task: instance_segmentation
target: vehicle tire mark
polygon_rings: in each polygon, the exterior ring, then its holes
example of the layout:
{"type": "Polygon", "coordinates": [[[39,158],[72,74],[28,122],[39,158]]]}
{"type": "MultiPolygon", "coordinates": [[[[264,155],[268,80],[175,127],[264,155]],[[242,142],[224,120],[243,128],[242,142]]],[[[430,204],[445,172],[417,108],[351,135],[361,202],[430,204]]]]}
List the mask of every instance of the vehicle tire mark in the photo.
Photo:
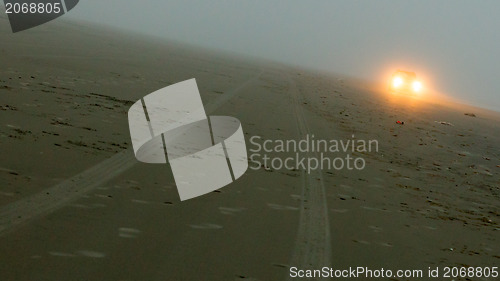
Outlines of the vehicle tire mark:
{"type": "MultiPolygon", "coordinates": [[[[299,227],[290,265],[303,269],[320,269],[325,266],[330,266],[331,254],[330,229],[329,224],[324,183],[321,170],[315,169],[308,175],[304,169],[301,173],[302,183],[302,193],[300,211],[299,227]]],[[[310,133],[302,106],[299,99],[299,91],[292,77],[288,77],[290,86],[289,90],[294,106],[298,132],[301,138],[310,133]]],[[[318,157],[315,152],[308,152],[309,157],[318,157]]],[[[288,276],[287,280],[303,280],[288,276]]],[[[304,280],[320,280],[318,279],[304,278],[304,280]]]]}
{"type": "MultiPolygon", "coordinates": [[[[27,222],[36,217],[48,214],[77,199],[86,193],[98,187],[131,168],[139,162],[136,161],[132,147],[122,151],[92,167],[56,185],[35,194],[6,205],[0,209],[0,236],[12,231],[17,226],[27,222]]],[[[240,94],[242,89],[253,83],[259,79],[263,72],[261,70],[259,73],[251,77],[243,83],[227,92],[222,96],[206,104],[205,107],[207,113],[211,113],[231,99],[240,94]]]]}

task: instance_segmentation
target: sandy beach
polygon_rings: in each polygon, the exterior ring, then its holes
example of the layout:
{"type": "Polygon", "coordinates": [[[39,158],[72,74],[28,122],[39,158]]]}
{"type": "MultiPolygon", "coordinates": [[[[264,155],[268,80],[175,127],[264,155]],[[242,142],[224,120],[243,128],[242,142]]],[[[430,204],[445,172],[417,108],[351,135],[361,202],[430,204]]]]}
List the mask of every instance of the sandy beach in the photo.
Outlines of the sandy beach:
{"type": "MultiPolygon", "coordinates": [[[[340,75],[333,75],[191,47],[109,29],[90,28],[70,21],[57,21],[17,34],[11,34],[5,17],[0,17],[0,96],[0,148],[0,275],[2,280],[271,280],[331,280],[318,278],[289,278],[289,268],[317,269],[325,266],[342,269],[357,266],[398,270],[461,266],[499,266],[500,256],[500,114],[463,105],[432,103],[422,99],[389,94],[377,85],[340,75]],[[250,169],[237,181],[205,196],[180,202],[170,166],[139,163],[133,155],[126,112],[136,100],[158,89],[191,78],[196,79],[207,114],[234,116],[241,121],[248,148],[252,148],[250,137],[260,136],[262,140],[299,140],[308,135],[327,140],[378,140],[378,151],[351,153],[366,160],[364,169],[316,169],[309,173],[300,169],[277,169],[263,165],[257,169],[250,169]]],[[[269,156],[281,158],[294,155],[290,152],[268,152],[269,156]]],[[[455,280],[497,280],[490,277],[455,280]]],[[[432,280],[393,278],[379,280],[432,280]]],[[[317,152],[307,152],[306,157],[317,157],[317,152]]]]}

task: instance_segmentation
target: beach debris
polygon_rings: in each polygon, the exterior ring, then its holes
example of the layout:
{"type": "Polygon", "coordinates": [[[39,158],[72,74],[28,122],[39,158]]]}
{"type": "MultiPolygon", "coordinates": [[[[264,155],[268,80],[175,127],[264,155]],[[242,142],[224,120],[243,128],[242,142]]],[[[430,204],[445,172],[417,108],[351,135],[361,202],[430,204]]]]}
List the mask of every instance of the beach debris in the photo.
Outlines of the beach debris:
{"type": "Polygon", "coordinates": [[[5,168],[0,167],[0,172],[5,172],[12,175],[16,175],[16,176],[20,174],[17,171],[5,168]]]}
{"type": "Polygon", "coordinates": [[[3,106],[2,104],[0,107],[0,110],[4,111],[11,110],[13,111],[17,111],[17,108],[13,106],[7,105],[3,106]]]}
{"type": "Polygon", "coordinates": [[[437,123],[444,125],[450,126],[454,126],[454,125],[448,122],[442,121],[434,121],[437,123]]]}
{"type": "Polygon", "coordinates": [[[464,115],[472,117],[476,117],[477,116],[473,113],[469,113],[471,112],[467,113],[464,113],[464,115]]]}
{"type": "Polygon", "coordinates": [[[398,121],[400,120],[396,121],[397,124],[404,125],[404,121],[398,121]]]}

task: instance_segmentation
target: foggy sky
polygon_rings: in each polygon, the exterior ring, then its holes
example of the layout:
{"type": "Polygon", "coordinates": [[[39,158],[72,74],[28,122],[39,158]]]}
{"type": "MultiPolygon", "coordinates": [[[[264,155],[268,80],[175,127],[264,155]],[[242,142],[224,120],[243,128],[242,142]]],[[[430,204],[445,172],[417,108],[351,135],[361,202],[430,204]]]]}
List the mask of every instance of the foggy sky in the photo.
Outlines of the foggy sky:
{"type": "Polygon", "coordinates": [[[472,104],[500,111],[500,16],[500,1],[304,1],[227,1],[105,0],[82,0],[77,7],[68,14],[67,18],[80,19],[142,32],[186,43],[272,59],[277,61],[345,74],[377,81],[383,79],[386,73],[399,68],[410,70],[426,78],[425,83],[431,87],[472,104]]]}

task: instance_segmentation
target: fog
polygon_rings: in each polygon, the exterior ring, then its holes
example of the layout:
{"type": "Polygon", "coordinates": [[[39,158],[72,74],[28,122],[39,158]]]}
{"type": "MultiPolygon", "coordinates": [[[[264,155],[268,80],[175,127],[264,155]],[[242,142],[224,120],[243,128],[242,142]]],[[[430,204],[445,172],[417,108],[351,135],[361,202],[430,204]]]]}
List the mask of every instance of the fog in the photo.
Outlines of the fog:
{"type": "Polygon", "coordinates": [[[427,86],[468,103],[500,111],[500,77],[498,69],[500,65],[500,1],[273,1],[177,1],[155,0],[132,1],[126,0],[82,0],[77,7],[68,14],[68,18],[81,19],[107,25],[119,27],[191,44],[265,58],[290,64],[319,69],[377,81],[384,81],[386,75],[398,68],[414,71],[423,78],[427,86]]]}

